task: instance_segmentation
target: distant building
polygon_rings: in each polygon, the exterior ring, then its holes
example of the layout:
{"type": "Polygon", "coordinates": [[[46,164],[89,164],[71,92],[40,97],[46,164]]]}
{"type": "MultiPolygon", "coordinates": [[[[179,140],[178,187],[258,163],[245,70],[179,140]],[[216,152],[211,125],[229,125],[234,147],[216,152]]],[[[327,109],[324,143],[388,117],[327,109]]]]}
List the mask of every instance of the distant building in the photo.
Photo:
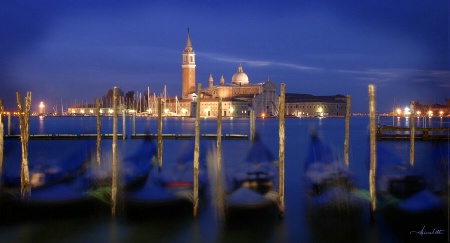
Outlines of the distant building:
{"type": "MultiPolygon", "coordinates": [[[[269,80],[255,83],[251,83],[248,76],[244,71],[242,65],[238,65],[237,72],[233,74],[229,83],[225,80],[224,75],[221,75],[218,85],[214,83],[213,74],[210,75],[206,86],[202,86],[201,95],[197,98],[196,89],[196,69],[195,54],[192,44],[189,31],[188,31],[185,47],[182,53],[182,59],[181,68],[182,72],[181,83],[182,94],[181,99],[174,97],[165,97],[161,99],[162,104],[162,108],[161,112],[163,116],[189,116],[194,117],[196,114],[197,100],[200,99],[200,116],[205,117],[218,117],[218,106],[219,98],[222,98],[222,117],[248,117],[251,110],[254,110],[257,117],[277,116],[279,97],[277,93],[277,86],[269,80]]],[[[340,117],[345,116],[346,108],[346,97],[342,95],[330,96],[316,96],[308,94],[298,94],[286,93],[286,100],[285,115],[301,117],[317,117],[329,116],[340,117]]],[[[84,106],[76,105],[68,109],[68,114],[79,115],[86,115],[95,114],[96,109],[89,105],[84,106]]],[[[144,103],[144,108],[147,104],[147,109],[136,109],[140,111],[147,110],[143,114],[154,115],[158,114],[156,96],[154,99],[144,103]]],[[[112,108],[101,107],[101,114],[107,115],[112,113],[112,108]]],[[[122,102],[119,106],[119,113],[125,108],[122,102]]],[[[125,113],[130,114],[137,111],[129,109],[125,113]]]]}
{"type": "Polygon", "coordinates": [[[346,112],[346,96],[341,95],[329,96],[316,96],[308,94],[300,94],[286,93],[285,97],[286,109],[286,115],[301,117],[324,117],[328,116],[337,117],[341,117],[345,116],[346,112]]]}
{"type": "Polygon", "coordinates": [[[450,116],[450,99],[446,99],[444,104],[437,104],[439,103],[431,104],[422,104],[418,101],[415,102],[415,110],[416,116],[423,116],[430,117],[439,116],[441,117],[446,116],[450,116]]]}
{"type": "MultiPolygon", "coordinates": [[[[97,114],[97,109],[94,104],[77,104],[70,107],[69,107],[67,111],[67,115],[73,115],[80,116],[78,115],[85,116],[93,116],[97,114]]],[[[100,114],[103,116],[108,115],[112,115],[113,113],[113,108],[101,107],[100,110],[100,114]]],[[[131,110],[127,110],[124,105],[118,105],[118,113],[121,114],[125,110],[126,114],[130,114],[131,110]]]]}
{"type": "Polygon", "coordinates": [[[278,96],[276,93],[276,85],[269,81],[257,83],[250,83],[247,74],[244,73],[242,65],[239,66],[237,71],[232,77],[231,83],[226,83],[222,74],[219,84],[215,86],[211,74],[208,81],[208,86],[202,88],[201,97],[196,97],[196,74],[195,53],[193,50],[189,32],[188,30],[188,34],[185,48],[182,54],[182,98],[177,105],[173,102],[169,102],[173,104],[165,107],[171,112],[175,112],[176,109],[182,109],[185,114],[180,115],[195,116],[197,100],[195,99],[200,98],[201,109],[201,117],[217,117],[218,111],[218,104],[219,98],[222,98],[222,116],[229,117],[248,117],[250,109],[255,110],[255,115],[270,114],[275,114],[277,110],[278,96]]]}

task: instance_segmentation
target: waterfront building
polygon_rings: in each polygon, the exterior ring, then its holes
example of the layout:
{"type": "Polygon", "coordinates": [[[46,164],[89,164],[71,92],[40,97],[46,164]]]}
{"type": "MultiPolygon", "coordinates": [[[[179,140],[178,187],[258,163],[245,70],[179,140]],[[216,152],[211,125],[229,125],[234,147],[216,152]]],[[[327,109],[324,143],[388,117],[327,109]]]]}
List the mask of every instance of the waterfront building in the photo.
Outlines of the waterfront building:
{"type": "MultiPolygon", "coordinates": [[[[231,76],[231,80],[227,81],[222,74],[218,84],[214,83],[213,73],[210,75],[207,81],[207,85],[202,85],[201,95],[197,98],[196,89],[196,66],[195,55],[189,31],[188,29],[187,37],[184,49],[182,53],[181,72],[181,84],[182,94],[180,100],[176,97],[165,97],[161,98],[162,106],[162,116],[196,116],[197,99],[200,99],[200,117],[217,117],[218,113],[218,104],[219,98],[222,98],[222,117],[248,117],[252,109],[257,117],[265,117],[278,116],[278,107],[279,97],[277,93],[277,85],[270,80],[252,83],[247,75],[244,71],[242,64],[237,67],[237,71],[231,76]]],[[[306,94],[298,94],[286,93],[286,100],[285,115],[289,116],[306,117],[316,117],[333,116],[338,117],[345,116],[346,108],[346,97],[342,95],[330,96],[317,96],[306,94]]],[[[75,106],[68,109],[68,114],[78,115],[95,114],[95,108],[75,106]]],[[[147,110],[144,114],[151,115],[158,115],[158,110],[156,97],[152,100],[148,97],[149,101],[144,100],[144,104],[148,103],[147,109],[137,109],[140,111],[147,110]]],[[[104,115],[112,113],[112,108],[102,107],[100,112],[104,115]]],[[[136,110],[126,110],[126,114],[130,114],[136,110]]],[[[118,112],[122,113],[122,109],[127,109],[121,105],[118,112]]]]}
{"type": "MultiPolygon", "coordinates": [[[[94,104],[78,104],[72,106],[68,108],[67,115],[80,116],[95,116],[97,113],[97,109],[94,104]]],[[[109,107],[101,107],[100,110],[100,114],[103,115],[112,115],[113,113],[113,109],[109,107]]],[[[119,105],[118,108],[118,113],[121,114],[125,110],[126,114],[130,114],[134,111],[130,109],[128,109],[123,105],[119,105]]]]}
{"type": "Polygon", "coordinates": [[[305,117],[326,117],[330,116],[335,117],[345,117],[346,111],[346,103],[347,97],[343,95],[327,96],[316,96],[308,94],[300,94],[286,93],[285,97],[286,109],[286,115],[290,116],[305,117]]]}
{"type": "Polygon", "coordinates": [[[209,86],[201,90],[204,97],[208,97],[211,101],[220,97],[224,101],[231,102],[231,106],[237,107],[235,116],[249,116],[249,110],[254,110],[257,116],[272,115],[276,115],[278,110],[277,108],[278,100],[277,89],[276,85],[269,80],[265,82],[254,83],[250,83],[248,76],[243,70],[242,64],[237,68],[237,72],[233,74],[231,82],[225,82],[223,74],[220,79],[220,83],[218,85],[214,85],[214,81],[211,73],[208,82],[209,86]],[[247,108],[242,108],[247,105],[247,108]]]}
{"type": "Polygon", "coordinates": [[[231,82],[226,82],[222,74],[219,85],[214,85],[212,73],[208,80],[208,85],[201,90],[201,97],[196,97],[196,74],[195,53],[193,49],[189,31],[188,30],[187,41],[182,56],[182,99],[177,103],[171,102],[166,107],[168,113],[172,113],[181,114],[177,111],[182,111],[181,115],[195,116],[197,100],[195,99],[200,98],[200,109],[202,117],[217,117],[218,111],[218,104],[219,98],[222,98],[222,116],[227,117],[249,117],[249,110],[255,110],[255,115],[274,114],[275,116],[277,110],[278,98],[276,85],[269,80],[265,82],[254,83],[250,83],[248,76],[243,70],[242,64],[239,66],[237,71],[232,77],[231,82]]]}
{"type": "MultiPolygon", "coordinates": [[[[437,104],[439,103],[431,104],[423,104],[418,101],[415,102],[415,108],[416,116],[420,117],[421,116],[432,117],[437,116],[442,117],[446,116],[450,116],[450,99],[445,99],[445,104],[437,104]]],[[[400,115],[402,114],[397,114],[400,115]]]]}

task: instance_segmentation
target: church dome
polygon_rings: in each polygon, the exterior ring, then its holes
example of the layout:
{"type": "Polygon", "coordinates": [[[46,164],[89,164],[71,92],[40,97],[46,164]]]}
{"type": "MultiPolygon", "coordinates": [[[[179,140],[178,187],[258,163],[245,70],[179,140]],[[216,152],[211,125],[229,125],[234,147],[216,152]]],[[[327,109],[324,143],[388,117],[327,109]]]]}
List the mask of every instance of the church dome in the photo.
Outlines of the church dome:
{"type": "Polygon", "coordinates": [[[247,85],[249,82],[248,75],[243,72],[242,65],[241,64],[238,68],[238,70],[232,77],[232,83],[238,85],[247,85]]]}

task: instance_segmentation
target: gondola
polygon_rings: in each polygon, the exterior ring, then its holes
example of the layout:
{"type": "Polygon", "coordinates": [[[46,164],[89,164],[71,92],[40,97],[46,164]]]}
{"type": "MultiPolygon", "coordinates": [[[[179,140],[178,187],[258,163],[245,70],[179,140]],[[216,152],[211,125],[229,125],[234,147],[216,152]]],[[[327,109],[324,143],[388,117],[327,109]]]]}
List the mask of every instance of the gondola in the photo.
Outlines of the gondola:
{"type": "MultiPolygon", "coordinates": [[[[28,170],[29,170],[30,185],[32,189],[49,186],[62,182],[70,180],[74,178],[84,171],[91,157],[92,152],[94,151],[92,142],[88,142],[72,148],[63,148],[67,151],[63,158],[53,157],[53,151],[43,155],[42,150],[50,151],[47,144],[49,141],[39,141],[40,145],[35,142],[29,144],[28,170]]],[[[3,163],[1,180],[2,189],[14,190],[21,187],[21,153],[22,151],[20,141],[7,141],[6,147],[6,151],[3,163]]],[[[55,145],[52,141],[49,142],[55,145]]],[[[55,147],[55,150],[60,149],[55,147]]]]}
{"type": "MultiPolygon", "coordinates": [[[[30,153],[29,170],[30,176],[31,194],[26,195],[22,198],[20,194],[20,171],[21,163],[18,155],[21,152],[16,150],[12,151],[7,154],[3,169],[2,182],[4,183],[1,188],[0,210],[2,216],[0,221],[3,223],[10,223],[27,219],[44,219],[63,216],[69,214],[79,216],[79,213],[90,207],[95,201],[95,199],[87,196],[83,181],[81,176],[84,172],[93,153],[93,143],[89,142],[78,145],[69,149],[69,153],[62,158],[52,157],[52,153],[42,154],[42,146],[48,146],[47,141],[39,141],[39,144],[30,144],[30,153]]],[[[20,145],[15,144],[10,146],[15,147],[20,145]]],[[[47,147],[45,151],[50,151],[47,147]]]]}
{"type": "MultiPolygon", "coordinates": [[[[192,214],[193,200],[194,168],[193,170],[194,149],[193,144],[188,141],[189,145],[185,148],[180,149],[182,152],[176,161],[163,164],[162,169],[155,166],[152,169],[145,185],[139,188],[127,190],[124,202],[125,216],[131,220],[143,220],[151,216],[183,215],[192,214]]],[[[199,175],[198,179],[199,187],[199,197],[201,198],[206,189],[208,180],[207,178],[206,163],[201,152],[199,160],[199,175]]],[[[200,151],[204,151],[201,147],[200,151]]]]}
{"type": "Polygon", "coordinates": [[[407,162],[403,161],[385,146],[377,145],[377,197],[380,204],[380,210],[382,215],[390,226],[394,228],[396,232],[402,235],[408,235],[410,231],[420,230],[424,225],[435,228],[447,226],[446,220],[444,203],[437,193],[436,195],[425,175],[412,166],[407,162]]]}
{"type": "MultiPolygon", "coordinates": [[[[139,145],[139,148],[134,151],[129,152],[130,148],[127,148],[127,144],[122,145],[122,152],[125,154],[122,158],[118,157],[118,182],[119,186],[128,189],[138,188],[138,187],[143,186],[149,174],[149,172],[156,160],[156,148],[152,140],[146,139],[139,145]]],[[[112,180],[112,159],[109,153],[102,157],[102,161],[100,166],[97,165],[95,159],[91,159],[91,164],[89,168],[83,176],[88,187],[95,190],[96,189],[104,187],[110,187],[112,180]]]]}
{"type": "Polygon", "coordinates": [[[363,200],[358,194],[359,189],[355,186],[353,176],[348,167],[344,164],[343,160],[334,153],[329,145],[325,144],[314,132],[311,136],[309,152],[305,161],[305,184],[306,200],[305,207],[309,224],[319,241],[330,241],[330,240],[347,242],[360,241],[364,231],[361,227],[364,219],[363,214],[365,206],[368,204],[367,200],[363,200]]]}
{"type": "Polygon", "coordinates": [[[229,170],[226,176],[226,184],[224,206],[225,204],[225,218],[229,226],[236,226],[244,224],[253,224],[263,222],[266,224],[273,218],[277,217],[278,207],[277,205],[278,195],[277,189],[278,185],[278,170],[276,166],[277,161],[269,149],[257,135],[256,135],[245,160],[241,162],[238,166],[229,170]]]}
{"type": "MultiPolygon", "coordinates": [[[[60,182],[50,186],[32,189],[31,195],[22,198],[17,194],[10,198],[2,213],[8,216],[3,219],[26,220],[40,220],[70,217],[78,218],[83,217],[95,217],[110,212],[111,188],[111,183],[106,187],[93,186],[92,183],[97,180],[97,174],[93,174],[90,168],[82,174],[77,176],[70,180],[60,182]]],[[[155,155],[156,151],[151,141],[143,141],[142,145],[128,156],[124,158],[120,174],[121,182],[117,185],[121,188],[136,188],[138,183],[147,178],[152,163],[152,159],[155,155]]],[[[103,161],[103,163],[107,163],[111,161],[103,161]]],[[[117,199],[120,201],[120,194],[117,199]]],[[[90,166],[98,166],[94,164],[90,166]]],[[[89,156],[92,158],[96,156],[89,156]]]]}

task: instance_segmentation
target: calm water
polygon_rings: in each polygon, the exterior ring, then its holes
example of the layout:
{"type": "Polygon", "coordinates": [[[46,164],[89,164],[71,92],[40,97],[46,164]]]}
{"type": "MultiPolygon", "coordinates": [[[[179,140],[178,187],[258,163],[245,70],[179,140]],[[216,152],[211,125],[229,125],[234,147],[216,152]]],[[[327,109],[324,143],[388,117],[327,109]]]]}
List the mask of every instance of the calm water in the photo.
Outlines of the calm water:
{"type": "MultiPolygon", "coordinates": [[[[286,119],[285,178],[285,199],[286,209],[284,218],[268,224],[237,228],[226,228],[217,217],[211,205],[207,201],[197,218],[183,217],[172,219],[153,218],[139,223],[131,223],[118,218],[114,220],[109,217],[101,217],[90,219],[67,219],[60,221],[47,221],[37,224],[29,222],[8,226],[0,226],[0,242],[90,242],[94,241],[111,242],[313,242],[317,234],[327,235],[327,232],[315,232],[311,230],[305,215],[305,191],[303,187],[303,162],[307,155],[309,142],[309,131],[314,128],[325,142],[332,145],[333,150],[343,156],[343,147],[345,127],[345,119],[339,118],[316,119],[312,118],[286,119]]],[[[356,176],[356,184],[363,189],[368,189],[368,171],[369,138],[368,133],[369,117],[353,117],[351,121],[350,140],[350,167],[356,176]]],[[[30,125],[31,134],[86,133],[96,133],[96,117],[32,117],[30,125]]],[[[432,163],[433,155],[437,146],[448,153],[449,147],[448,142],[429,142],[417,141],[415,157],[417,168],[422,169],[434,188],[444,190],[445,184],[432,163]]],[[[361,235],[360,242],[398,242],[398,236],[410,232],[395,232],[385,225],[381,216],[377,215],[376,224],[370,224],[368,208],[367,214],[362,216],[364,224],[356,234],[361,235]]],[[[250,144],[249,140],[223,140],[223,161],[225,170],[242,161],[245,157],[250,144]]],[[[278,131],[278,119],[256,119],[256,130],[274,155],[278,155],[279,144],[278,131]]],[[[165,118],[163,122],[163,133],[194,133],[195,120],[190,118],[165,118]]],[[[179,149],[189,140],[176,140],[166,139],[163,145],[163,165],[176,160],[179,149]]],[[[225,119],[223,123],[223,133],[249,134],[249,119],[225,119]]],[[[136,118],[136,133],[157,133],[157,118],[136,118]]],[[[409,161],[409,141],[377,141],[389,146],[405,161],[409,161]]],[[[439,127],[449,127],[449,118],[417,120],[416,126],[439,127]]],[[[216,133],[217,120],[212,119],[201,119],[201,133],[216,133]]],[[[409,125],[408,120],[389,117],[381,117],[378,122],[389,125],[409,125]]],[[[102,117],[103,133],[112,133],[112,125],[113,121],[111,117],[102,117]]],[[[118,140],[129,148],[138,143],[138,139],[118,140]]],[[[428,226],[446,230],[441,241],[448,241],[448,225],[428,226]]],[[[19,133],[17,118],[12,118],[11,134],[19,133]]],[[[103,140],[103,153],[110,153],[111,140],[103,140]]],[[[132,130],[131,117],[126,117],[126,133],[130,134],[132,130]]],[[[44,141],[30,140],[30,143],[57,143],[60,141],[44,141]]],[[[122,118],[119,118],[119,133],[122,133],[122,118]]],[[[68,147],[72,143],[83,143],[83,141],[66,141],[68,147]]],[[[427,241],[426,236],[417,236],[417,240],[427,241]]],[[[206,140],[211,146],[215,146],[215,140],[206,140]]],[[[5,135],[7,132],[7,119],[4,119],[5,135]]],[[[345,239],[332,238],[328,240],[345,241],[345,239]]],[[[48,152],[52,154],[53,149],[49,145],[48,152]]]]}

